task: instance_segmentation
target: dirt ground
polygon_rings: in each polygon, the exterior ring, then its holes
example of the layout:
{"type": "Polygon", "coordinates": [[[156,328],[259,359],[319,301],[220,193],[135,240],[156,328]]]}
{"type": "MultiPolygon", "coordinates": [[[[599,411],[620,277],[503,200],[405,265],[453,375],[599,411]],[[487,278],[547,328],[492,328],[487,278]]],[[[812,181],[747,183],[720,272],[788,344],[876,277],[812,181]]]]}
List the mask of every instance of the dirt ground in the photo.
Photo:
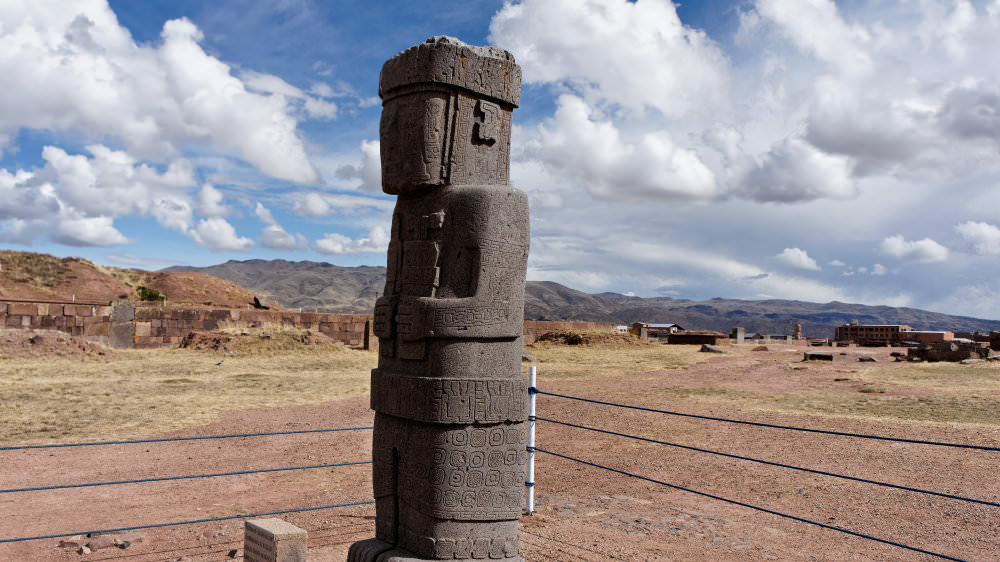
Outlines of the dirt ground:
{"type": "MultiPolygon", "coordinates": [[[[632,373],[627,368],[582,370],[576,377],[553,358],[566,351],[543,347],[530,350],[538,359],[541,390],[676,411],[806,427],[1000,447],[1000,364],[918,365],[892,362],[888,350],[834,349],[833,363],[800,362],[805,348],[780,344],[755,353],[750,346],[731,347],[725,355],[703,354],[687,367],[656,370],[647,355],[632,373]],[[874,355],[879,363],[858,363],[860,355],[874,355]]],[[[631,478],[539,453],[536,468],[537,513],[521,518],[521,551],[526,560],[594,561],[603,560],[928,560],[932,557],[631,478]]],[[[537,447],[704,492],[963,559],[982,561],[1000,559],[1000,508],[935,497],[605,435],[539,421],[537,447]]],[[[538,416],[836,473],[1000,502],[1000,453],[783,431],[591,405],[549,396],[538,397],[538,416]]],[[[261,512],[371,499],[370,466],[362,466],[64,490],[0,494],[0,539],[261,512]]],[[[369,460],[371,431],[0,452],[0,490],[43,485],[369,460]]],[[[139,562],[159,560],[209,561],[243,557],[241,520],[146,530],[144,539],[123,550],[112,548],[81,555],[51,539],[0,545],[0,560],[22,562],[120,559],[139,562]]],[[[215,422],[164,435],[194,435],[369,425],[373,417],[364,394],[317,404],[240,410],[237,402],[215,422]]],[[[374,509],[371,505],[284,515],[285,519],[308,530],[311,562],[342,561],[351,542],[373,536],[374,509]]],[[[588,354],[587,346],[573,346],[574,355],[588,354]]]]}

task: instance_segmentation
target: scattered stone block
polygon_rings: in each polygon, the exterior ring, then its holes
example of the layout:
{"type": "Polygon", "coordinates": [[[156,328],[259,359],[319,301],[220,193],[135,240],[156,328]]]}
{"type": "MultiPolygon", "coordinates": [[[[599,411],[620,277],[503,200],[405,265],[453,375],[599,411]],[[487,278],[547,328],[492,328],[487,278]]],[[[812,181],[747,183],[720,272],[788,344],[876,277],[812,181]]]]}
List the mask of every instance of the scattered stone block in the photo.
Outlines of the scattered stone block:
{"type": "Polygon", "coordinates": [[[58,546],[62,548],[69,548],[78,549],[83,547],[86,543],[86,539],[81,536],[76,536],[69,539],[59,540],[58,546]]]}
{"type": "MultiPolygon", "coordinates": [[[[131,532],[126,534],[115,537],[116,545],[117,543],[121,548],[121,544],[127,544],[129,545],[141,542],[143,542],[145,538],[145,534],[140,532],[131,532]]],[[[128,548],[127,547],[122,547],[123,548],[128,548]]]]}
{"type": "Polygon", "coordinates": [[[834,359],[833,353],[825,352],[808,351],[804,353],[804,361],[833,361],[834,359]]]}
{"type": "Polygon", "coordinates": [[[522,351],[521,358],[522,362],[535,362],[536,360],[537,359],[526,350],[522,349],[522,351]]]}
{"type": "Polygon", "coordinates": [[[870,356],[861,356],[863,357],[859,357],[858,361],[861,362],[877,362],[877,358],[870,356]]]}
{"type": "Polygon", "coordinates": [[[767,351],[769,350],[767,346],[762,345],[753,348],[752,351],[767,351]]]}
{"type": "Polygon", "coordinates": [[[719,353],[728,353],[720,347],[707,344],[702,344],[700,352],[719,353]]]}
{"type": "Polygon", "coordinates": [[[95,551],[115,546],[115,541],[113,536],[109,535],[100,535],[90,539],[86,545],[91,551],[95,551]]]}
{"type": "Polygon", "coordinates": [[[305,562],[307,554],[307,531],[278,518],[268,518],[245,521],[244,534],[244,562],[305,562]]]}
{"type": "Polygon", "coordinates": [[[983,359],[975,358],[970,358],[959,361],[962,364],[972,364],[981,363],[985,361],[983,359]]]}

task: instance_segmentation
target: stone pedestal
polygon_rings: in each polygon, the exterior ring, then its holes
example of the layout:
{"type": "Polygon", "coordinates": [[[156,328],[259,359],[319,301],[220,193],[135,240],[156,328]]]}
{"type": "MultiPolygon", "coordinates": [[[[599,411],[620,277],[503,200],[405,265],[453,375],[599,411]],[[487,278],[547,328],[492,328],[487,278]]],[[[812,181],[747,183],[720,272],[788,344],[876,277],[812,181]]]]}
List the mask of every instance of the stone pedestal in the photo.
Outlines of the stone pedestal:
{"type": "Polygon", "coordinates": [[[745,340],[745,329],[742,327],[737,327],[732,329],[730,337],[733,340],[735,344],[743,344],[745,340]]]}
{"type": "Polygon", "coordinates": [[[307,531],[278,518],[266,518],[268,519],[246,520],[244,530],[244,561],[249,562],[307,562],[307,531]]]}
{"type": "Polygon", "coordinates": [[[372,373],[372,408],[376,411],[373,444],[373,480],[376,505],[376,538],[353,544],[348,559],[354,562],[420,560],[520,560],[517,525],[523,501],[526,464],[527,381],[520,373],[524,289],[529,237],[527,196],[508,185],[511,115],[519,100],[520,70],[509,53],[498,48],[469,46],[453,38],[436,37],[396,55],[384,65],[379,81],[383,107],[380,131],[383,191],[398,196],[392,222],[384,295],[376,302],[373,331],[379,338],[379,366],[372,373]]]}

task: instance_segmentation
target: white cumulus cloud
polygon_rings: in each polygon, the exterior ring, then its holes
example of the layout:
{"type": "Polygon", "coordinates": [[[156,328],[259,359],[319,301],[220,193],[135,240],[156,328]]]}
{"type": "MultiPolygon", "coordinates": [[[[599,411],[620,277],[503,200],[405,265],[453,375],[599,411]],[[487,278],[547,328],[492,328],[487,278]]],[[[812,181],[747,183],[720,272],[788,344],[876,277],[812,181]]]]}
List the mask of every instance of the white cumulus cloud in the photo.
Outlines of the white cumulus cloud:
{"type": "Polygon", "coordinates": [[[806,251],[798,248],[785,248],[781,253],[775,256],[776,260],[785,265],[790,267],[807,270],[818,271],[822,269],[814,259],[810,257],[806,251]]]}
{"type": "Polygon", "coordinates": [[[233,226],[222,217],[211,217],[199,221],[196,227],[188,233],[195,242],[214,251],[236,251],[240,252],[249,250],[253,245],[253,241],[245,237],[238,236],[233,226]]]}
{"type": "MultiPolygon", "coordinates": [[[[178,155],[181,143],[200,143],[237,154],[266,174],[276,178],[308,184],[319,182],[319,176],[308,158],[298,132],[294,106],[287,94],[253,91],[231,72],[230,66],[204,51],[200,44],[202,32],[186,18],[166,21],[157,45],[137,44],[104,0],[70,3],[53,0],[10,0],[0,5],[0,73],[11,86],[0,89],[0,136],[8,142],[22,128],[77,132],[119,139],[129,152],[147,159],[178,155]]],[[[307,112],[330,115],[333,109],[322,105],[307,112]]],[[[252,82],[277,82],[257,74],[252,82]]]]}
{"type": "Polygon", "coordinates": [[[384,227],[375,227],[365,236],[354,239],[338,233],[328,233],[321,239],[316,241],[313,246],[315,250],[325,254],[349,254],[371,252],[385,252],[389,242],[389,235],[384,227]]]}
{"type": "Polygon", "coordinates": [[[224,197],[220,191],[210,184],[205,183],[199,192],[197,200],[198,204],[198,213],[204,216],[225,216],[229,214],[229,208],[222,204],[224,197]]]}
{"type": "Polygon", "coordinates": [[[994,225],[984,222],[968,221],[955,226],[955,229],[970,246],[973,252],[980,255],[1000,255],[1000,228],[994,225]]]}
{"type": "Polygon", "coordinates": [[[881,253],[900,259],[924,263],[942,262],[948,260],[949,252],[947,248],[930,238],[912,241],[905,240],[902,235],[896,235],[885,238],[881,243],[880,248],[881,253]]]}
{"type": "Polygon", "coordinates": [[[370,192],[381,192],[380,142],[376,140],[363,140],[360,146],[362,154],[362,159],[359,165],[346,164],[337,168],[335,172],[336,177],[343,180],[360,180],[359,189],[370,192]]]}
{"type": "Polygon", "coordinates": [[[114,220],[121,216],[140,216],[151,217],[164,227],[183,233],[192,225],[192,204],[184,189],[194,185],[190,163],[182,159],[174,160],[163,172],[139,162],[127,152],[110,149],[102,145],[90,145],[85,148],[91,154],[71,154],[59,147],[47,146],[42,149],[43,168],[29,172],[0,169],[0,239],[21,244],[30,244],[36,239],[47,238],[56,242],[76,246],[103,246],[127,243],[128,239],[114,228],[114,220]]]}
{"type": "Polygon", "coordinates": [[[718,101],[727,89],[728,62],[717,45],[702,31],[685,26],[678,16],[674,4],[668,0],[645,0],[638,2],[595,0],[525,0],[519,3],[507,2],[491,20],[489,40],[513,52],[523,69],[523,78],[526,83],[564,83],[581,93],[587,101],[596,104],[610,103],[638,111],[651,108],[665,115],[673,116],[704,108],[707,102],[718,101]]]}
{"type": "Polygon", "coordinates": [[[342,213],[346,214],[370,211],[391,211],[394,205],[393,201],[352,195],[317,192],[304,192],[292,194],[293,204],[292,212],[300,216],[322,217],[335,213],[342,213]]]}
{"type": "Polygon", "coordinates": [[[613,199],[629,198],[634,196],[665,200],[694,201],[714,198],[719,192],[713,172],[705,165],[695,151],[678,146],[665,132],[649,132],[634,141],[623,140],[617,127],[609,120],[594,112],[583,100],[573,95],[560,96],[555,116],[538,127],[537,136],[528,140],[522,155],[539,160],[558,172],[570,175],[587,185],[595,196],[613,199]]]}
{"type": "Polygon", "coordinates": [[[258,202],[255,209],[255,213],[259,220],[265,223],[266,225],[262,232],[260,241],[262,246],[266,248],[280,250],[298,250],[308,247],[308,241],[303,235],[299,234],[292,235],[283,228],[273,216],[271,212],[265,206],[258,202]]]}

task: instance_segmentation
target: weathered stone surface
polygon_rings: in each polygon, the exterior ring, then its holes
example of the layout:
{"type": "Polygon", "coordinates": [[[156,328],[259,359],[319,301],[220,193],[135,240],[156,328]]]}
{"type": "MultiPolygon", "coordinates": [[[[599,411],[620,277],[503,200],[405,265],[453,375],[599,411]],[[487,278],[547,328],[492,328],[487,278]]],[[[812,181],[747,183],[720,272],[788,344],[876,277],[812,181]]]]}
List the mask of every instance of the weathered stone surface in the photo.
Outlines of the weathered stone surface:
{"type": "Polygon", "coordinates": [[[119,546],[126,543],[130,545],[138,543],[143,542],[145,538],[145,534],[141,532],[131,532],[121,535],[115,537],[115,541],[119,546]]]}
{"type": "Polygon", "coordinates": [[[383,68],[380,81],[383,109],[380,131],[383,191],[399,196],[392,218],[385,290],[376,303],[372,331],[379,339],[379,364],[372,374],[372,407],[376,412],[373,445],[373,480],[376,503],[376,539],[353,544],[348,559],[353,562],[420,560],[519,560],[517,524],[523,503],[526,461],[527,382],[520,372],[524,288],[529,236],[527,196],[508,185],[511,114],[519,100],[520,72],[509,52],[490,47],[472,47],[452,38],[436,37],[392,57],[383,68]]]}
{"type": "Polygon", "coordinates": [[[89,547],[91,551],[94,551],[115,546],[115,539],[110,535],[99,535],[89,540],[86,546],[89,547]]]}
{"type": "Polygon", "coordinates": [[[741,327],[736,327],[732,329],[730,337],[736,344],[743,344],[745,340],[745,328],[741,327]]]}
{"type": "Polygon", "coordinates": [[[125,300],[113,303],[109,312],[110,327],[109,332],[109,339],[111,347],[115,349],[120,349],[131,348],[135,346],[135,324],[136,310],[133,302],[125,300]]]}
{"type": "Polygon", "coordinates": [[[861,356],[863,357],[859,357],[858,361],[861,362],[877,362],[877,358],[876,358],[872,356],[861,356]]]}
{"type": "Polygon", "coordinates": [[[58,546],[62,548],[67,548],[78,549],[84,546],[88,540],[81,536],[77,536],[68,539],[64,539],[59,541],[58,546]]]}
{"type": "Polygon", "coordinates": [[[307,558],[307,531],[278,518],[268,518],[266,519],[246,520],[244,530],[244,561],[249,562],[305,562],[307,558]]]}
{"type": "Polygon", "coordinates": [[[12,315],[21,315],[30,316],[37,315],[37,307],[35,304],[23,303],[9,303],[7,314],[12,315]]]}
{"type": "Polygon", "coordinates": [[[717,353],[728,353],[720,347],[707,344],[702,344],[701,349],[700,347],[700,352],[717,353]]]}
{"type": "Polygon", "coordinates": [[[832,353],[826,352],[820,352],[810,351],[804,353],[804,361],[833,361],[834,358],[832,353]]]}

